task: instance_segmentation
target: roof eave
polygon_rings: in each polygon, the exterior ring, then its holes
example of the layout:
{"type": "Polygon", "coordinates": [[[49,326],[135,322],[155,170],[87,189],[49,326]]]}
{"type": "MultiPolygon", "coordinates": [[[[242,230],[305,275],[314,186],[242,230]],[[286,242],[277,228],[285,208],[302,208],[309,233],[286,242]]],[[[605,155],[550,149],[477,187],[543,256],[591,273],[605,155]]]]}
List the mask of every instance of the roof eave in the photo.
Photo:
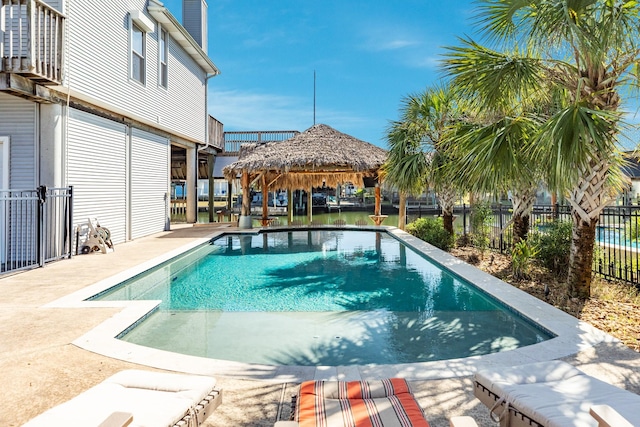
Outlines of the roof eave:
{"type": "Polygon", "coordinates": [[[198,64],[206,73],[214,76],[220,74],[220,71],[199,45],[188,32],[177,20],[162,3],[155,0],[150,0],[149,5],[147,9],[151,16],[164,27],[178,43],[198,64]]]}

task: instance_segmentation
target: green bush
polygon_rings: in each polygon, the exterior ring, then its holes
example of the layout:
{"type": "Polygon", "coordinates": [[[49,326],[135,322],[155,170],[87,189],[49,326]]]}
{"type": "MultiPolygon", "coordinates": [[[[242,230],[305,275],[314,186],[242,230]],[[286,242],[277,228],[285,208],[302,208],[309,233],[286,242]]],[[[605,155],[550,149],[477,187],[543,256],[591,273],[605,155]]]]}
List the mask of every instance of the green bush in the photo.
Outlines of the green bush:
{"type": "Polygon", "coordinates": [[[531,260],[538,254],[538,248],[527,240],[520,240],[514,247],[511,252],[512,270],[514,277],[520,279],[525,279],[529,277],[530,265],[531,260]]]}
{"type": "Polygon", "coordinates": [[[489,202],[481,202],[473,205],[471,212],[471,232],[473,245],[479,250],[481,254],[484,254],[488,248],[490,243],[490,235],[492,219],[493,214],[489,202]]]}
{"type": "Polygon", "coordinates": [[[441,217],[437,218],[420,218],[407,225],[406,230],[409,233],[443,250],[447,251],[452,248],[454,241],[454,236],[450,235],[444,228],[443,221],[441,217]]]}
{"type": "Polygon", "coordinates": [[[556,221],[549,224],[545,230],[532,233],[530,238],[538,250],[536,258],[540,260],[545,267],[554,272],[561,278],[566,278],[568,270],[572,233],[572,223],[569,221],[556,221]]]}

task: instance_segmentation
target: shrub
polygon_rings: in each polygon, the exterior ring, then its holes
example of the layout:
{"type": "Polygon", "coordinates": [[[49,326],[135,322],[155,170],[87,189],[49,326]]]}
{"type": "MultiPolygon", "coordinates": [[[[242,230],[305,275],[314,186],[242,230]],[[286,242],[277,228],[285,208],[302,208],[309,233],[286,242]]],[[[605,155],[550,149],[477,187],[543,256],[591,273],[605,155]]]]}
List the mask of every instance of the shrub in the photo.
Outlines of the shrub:
{"type": "Polygon", "coordinates": [[[537,255],[538,251],[536,246],[527,240],[522,240],[513,247],[511,252],[512,270],[513,274],[516,279],[524,279],[529,277],[530,263],[533,258],[537,255]]]}
{"type": "Polygon", "coordinates": [[[544,231],[539,231],[531,234],[532,243],[537,247],[537,253],[536,258],[540,260],[545,267],[554,272],[561,278],[565,279],[568,272],[572,232],[572,223],[569,221],[556,221],[549,224],[548,228],[544,231]]]}
{"type": "Polygon", "coordinates": [[[487,202],[480,202],[482,203],[477,203],[472,207],[471,216],[471,226],[472,240],[473,244],[480,252],[483,255],[488,248],[490,243],[490,234],[492,217],[493,213],[490,204],[487,202]]]}
{"type": "Polygon", "coordinates": [[[441,249],[446,251],[450,250],[454,242],[454,237],[447,232],[444,227],[442,218],[420,218],[409,224],[406,227],[407,232],[441,249]]]}

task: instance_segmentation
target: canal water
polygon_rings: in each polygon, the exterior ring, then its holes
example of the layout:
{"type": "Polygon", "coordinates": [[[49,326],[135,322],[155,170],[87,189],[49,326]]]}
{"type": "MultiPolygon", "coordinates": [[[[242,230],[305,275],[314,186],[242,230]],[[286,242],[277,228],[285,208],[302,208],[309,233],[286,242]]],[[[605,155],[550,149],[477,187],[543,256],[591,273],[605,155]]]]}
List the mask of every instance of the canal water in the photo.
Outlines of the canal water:
{"type": "MultiPolygon", "coordinates": [[[[344,220],[346,225],[355,225],[363,221],[370,225],[374,225],[373,221],[368,217],[373,213],[368,211],[345,211],[341,212],[335,211],[330,213],[322,212],[313,212],[312,220],[314,224],[322,224],[331,225],[338,220],[344,220]]],[[[390,214],[381,225],[398,226],[398,214],[390,214]]],[[[198,213],[198,223],[209,223],[209,215],[207,211],[198,213]]],[[[294,221],[299,221],[303,224],[308,224],[308,220],[306,215],[294,215],[294,221]]],[[[184,222],[184,215],[172,215],[172,222],[184,222]]],[[[286,215],[282,216],[270,216],[270,218],[277,217],[282,225],[286,225],[287,221],[286,215]]],[[[254,215],[254,226],[259,227],[258,215],[254,215]]],[[[214,220],[217,220],[217,216],[214,214],[214,220]]],[[[227,216],[224,221],[229,221],[227,216]]]]}

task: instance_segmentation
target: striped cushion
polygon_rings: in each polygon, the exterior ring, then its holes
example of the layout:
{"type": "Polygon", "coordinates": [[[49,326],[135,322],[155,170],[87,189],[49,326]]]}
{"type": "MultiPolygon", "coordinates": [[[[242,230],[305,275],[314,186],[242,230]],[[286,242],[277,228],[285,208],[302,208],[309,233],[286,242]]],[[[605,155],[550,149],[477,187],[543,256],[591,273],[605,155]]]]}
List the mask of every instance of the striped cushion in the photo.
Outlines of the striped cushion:
{"type": "Polygon", "coordinates": [[[429,427],[422,410],[411,393],[406,380],[397,378],[378,381],[355,381],[351,382],[339,381],[308,381],[301,384],[296,415],[300,427],[429,427]]]}

